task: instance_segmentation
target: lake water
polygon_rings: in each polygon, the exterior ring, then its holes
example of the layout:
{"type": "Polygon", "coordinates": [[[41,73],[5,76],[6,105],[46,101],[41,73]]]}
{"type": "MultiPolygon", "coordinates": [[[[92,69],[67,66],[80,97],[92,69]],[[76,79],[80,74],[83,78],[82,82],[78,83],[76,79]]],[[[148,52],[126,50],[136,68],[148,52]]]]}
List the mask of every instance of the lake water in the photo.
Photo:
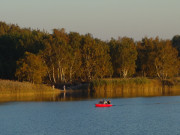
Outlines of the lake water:
{"type": "Polygon", "coordinates": [[[180,130],[179,126],[180,122],[180,96],[163,96],[161,97],[147,97],[125,98],[113,98],[111,99],[113,106],[109,108],[97,108],[93,105],[98,102],[99,99],[84,99],[73,101],[51,102],[48,101],[44,102],[12,102],[0,103],[0,135],[176,135],[180,134],[180,130]]]}

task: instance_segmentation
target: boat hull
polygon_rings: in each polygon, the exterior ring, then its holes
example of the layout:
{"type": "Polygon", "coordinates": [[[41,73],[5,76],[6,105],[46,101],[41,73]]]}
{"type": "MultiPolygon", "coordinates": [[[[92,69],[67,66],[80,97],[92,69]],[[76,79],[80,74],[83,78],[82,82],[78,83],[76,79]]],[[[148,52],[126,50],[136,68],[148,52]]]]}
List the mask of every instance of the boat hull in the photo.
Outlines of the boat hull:
{"type": "Polygon", "coordinates": [[[111,104],[95,104],[96,107],[111,107],[113,105],[111,104]]]}

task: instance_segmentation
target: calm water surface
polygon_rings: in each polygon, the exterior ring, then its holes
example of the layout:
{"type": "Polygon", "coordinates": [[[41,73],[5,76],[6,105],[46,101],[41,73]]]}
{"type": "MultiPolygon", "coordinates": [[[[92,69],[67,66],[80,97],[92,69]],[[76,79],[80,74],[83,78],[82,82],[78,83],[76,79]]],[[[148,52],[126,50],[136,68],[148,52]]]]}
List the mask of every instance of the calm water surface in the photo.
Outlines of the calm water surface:
{"type": "Polygon", "coordinates": [[[116,98],[110,99],[115,106],[108,108],[97,108],[93,105],[98,102],[99,99],[84,99],[80,101],[47,102],[16,102],[0,103],[0,135],[176,135],[180,134],[180,130],[179,126],[180,122],[180,96],[167,96],[162,97],[150,97],[128,98],[116,98]]]}

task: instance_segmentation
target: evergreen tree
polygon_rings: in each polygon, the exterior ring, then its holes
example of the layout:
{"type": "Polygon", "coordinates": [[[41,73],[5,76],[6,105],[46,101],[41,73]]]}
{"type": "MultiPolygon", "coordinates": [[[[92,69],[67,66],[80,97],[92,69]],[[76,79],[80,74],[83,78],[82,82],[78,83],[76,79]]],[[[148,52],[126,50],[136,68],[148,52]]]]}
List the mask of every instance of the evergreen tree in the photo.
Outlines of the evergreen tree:
{"type": "Polygon", "coordinates": [[[172,43],[173,47],[174,47],[178,50],[178,54],[180,57],[180,35],[175,35],[172,39],[172,43]]]}

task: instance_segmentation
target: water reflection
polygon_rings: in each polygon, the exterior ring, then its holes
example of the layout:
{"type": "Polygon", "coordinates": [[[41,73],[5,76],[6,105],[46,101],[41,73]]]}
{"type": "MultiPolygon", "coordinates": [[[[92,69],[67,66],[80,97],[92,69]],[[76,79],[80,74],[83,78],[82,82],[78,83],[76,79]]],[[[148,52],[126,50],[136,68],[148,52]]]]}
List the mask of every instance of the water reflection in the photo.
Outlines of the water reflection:
{"type": "Polygon", "coordinates": [[[111,88],[105,89],[99,88],[95,90],[80,90],[68,91],[68,90],[59,94],[39,94],[31,96],[23,95],[17,95],[9,97],[3,97],[0,98],[0,102],[7,101],[67,101],[82,100],[86,99],[105,98],[118,98],[137,97],[144,97],[163,96],[173,96],[180,95],[180,89],[176,89],[168,88],[165,89],[152,87],[150,88],[131,88],[121,87],[117,87],[115,88],[111,88]]]}
{"type": "Polygon", "coordinates": [[[70,92],[62,93],[57,96],[57,101],[66,101],[87,99],[104,98],[120,98],[137,97],[146,97],[163,96],[173,96],[180,95],[180,89],[169,88],[169,87],[162,89],[164,88],[159,87],[155,87],[147,88],[141,87],[137,88],[137,87],[132,88],[122,87],[116,87],[118,88],[109,89],[105,89],[99,88],[95,90],[91,91],[84,90],[80,91],[70,92]]]}

